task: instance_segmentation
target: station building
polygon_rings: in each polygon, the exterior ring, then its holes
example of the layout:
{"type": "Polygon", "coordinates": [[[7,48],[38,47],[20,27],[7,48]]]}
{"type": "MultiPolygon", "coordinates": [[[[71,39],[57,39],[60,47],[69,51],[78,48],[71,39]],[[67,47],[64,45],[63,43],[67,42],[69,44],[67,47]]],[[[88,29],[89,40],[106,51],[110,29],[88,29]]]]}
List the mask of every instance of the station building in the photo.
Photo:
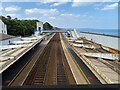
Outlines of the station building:
{"type": "Polygon", "coordinates": [[[36,22],[36,26],[37,26],[35,33],[35,36],[37,36],[41,34],[43,29],[43,22],[39,21],[40,22],[36,22]]]}

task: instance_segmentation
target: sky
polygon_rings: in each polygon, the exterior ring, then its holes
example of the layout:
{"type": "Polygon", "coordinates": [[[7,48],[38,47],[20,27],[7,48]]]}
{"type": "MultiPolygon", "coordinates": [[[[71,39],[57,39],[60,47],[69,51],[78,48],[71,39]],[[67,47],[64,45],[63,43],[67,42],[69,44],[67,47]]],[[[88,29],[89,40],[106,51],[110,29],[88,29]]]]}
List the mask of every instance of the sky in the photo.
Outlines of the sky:
{"type": "Polygon", "coordinates": [[[68,0],[61,0],[61,2],[54,0],[40,0],[35,2],[35,0],[30,2],[27,0],[26,0],[19,2],[12,0],[8,2],[9,1],[5,0],[0,4],[0,14],[6,17],[8,15],[9,15],[13,18],[24,19],[36,19],[42,21],[43,23],[48,22],[54,26],[56,27],[67,28],[87,28],[106,29],[117,29],[118,27],[118,2],[113,0],[111,1],[113,2],[104,2],[106,1],[101,2],[97,1],[96,3],[95,1],[91,2],[85,1],[87,2],[82,2],[78,0],[72,0],[74,1],[68,0]]]}

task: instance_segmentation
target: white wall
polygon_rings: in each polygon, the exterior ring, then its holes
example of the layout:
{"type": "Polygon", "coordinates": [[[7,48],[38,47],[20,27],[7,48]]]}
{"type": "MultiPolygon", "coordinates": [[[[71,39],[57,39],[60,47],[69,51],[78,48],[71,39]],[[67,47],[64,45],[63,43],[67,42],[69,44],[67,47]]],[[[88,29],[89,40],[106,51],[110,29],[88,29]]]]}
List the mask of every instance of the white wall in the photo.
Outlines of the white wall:
{"type": "Polygon", "coordinates": [[[2,21],[1,19],[0,21],[0,33],[7,34],[7,27],[2,21]]]}
{"type": "Polygon", "coordinates": [[[80,37],[84,37],[89,40],[93,39],[91,40],[93,41],[104,46],[109,47],[115,49],[120,50],[120,48],[118,48],[118,42],[120,41],[118,41],[120,38],[116,37],[107,36],[103,35],[99,35],[87,33],[82,33],[81,31],[80,36],[80,37]]]}
{"type": "Polygon", "coordinates": [[[15,41],[20,41],[21,39],[21,37],[16,37],[12,38],[4,40],[0,40],[0,45],[8,45],[9,43],[9,39],[10,41],[10,42],[15,41]]]}
{"type": "Polygon", "coordinates": [[[42,31],[43,29],[43,22],[37,22],[37,29],[38,31],[40,26],[42,31]]]}

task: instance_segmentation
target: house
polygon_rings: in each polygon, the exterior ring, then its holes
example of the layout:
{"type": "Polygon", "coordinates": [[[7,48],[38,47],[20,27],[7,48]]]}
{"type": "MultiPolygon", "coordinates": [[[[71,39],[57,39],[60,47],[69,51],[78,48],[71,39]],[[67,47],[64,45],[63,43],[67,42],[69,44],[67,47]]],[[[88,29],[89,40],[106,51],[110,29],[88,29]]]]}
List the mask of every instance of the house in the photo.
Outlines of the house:
{"type": "Polygon", "coordinates": [[[1,19],[0,21],[0,33],[5,34],[7,34],[7,28],[6,24],[3,23],[1,19]]]}
{"type": "Polygon", "coordinates": [[[0,45],[3,45],[1,46],[6,45],[7,45],[11,43],[13,41],[17,41],[21,39],[21,37],[17,37],[10,35],[7,34],[7,24],[6,26],[2,20],[0,20],[0,45]]]}

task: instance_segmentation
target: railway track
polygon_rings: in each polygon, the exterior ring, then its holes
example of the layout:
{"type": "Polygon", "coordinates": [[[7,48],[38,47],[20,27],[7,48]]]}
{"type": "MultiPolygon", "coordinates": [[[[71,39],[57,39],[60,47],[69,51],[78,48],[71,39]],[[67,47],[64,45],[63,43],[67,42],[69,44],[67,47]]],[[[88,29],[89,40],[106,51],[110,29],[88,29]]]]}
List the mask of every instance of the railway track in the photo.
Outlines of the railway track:
{"type": "Polygon", "coordinates": [[[72,73],[68,64],[66,60],[66,58],[64,54],[60,39],[60,37],[59,33],[56,33],[50,41],[43,51],[39,56],[38,60],[37,61],[30,72],[28,76],[23,84],[24,86],[27,85],[53,85],[70,84],[75,84],[75,81],[72,75],[72,73]]]}

